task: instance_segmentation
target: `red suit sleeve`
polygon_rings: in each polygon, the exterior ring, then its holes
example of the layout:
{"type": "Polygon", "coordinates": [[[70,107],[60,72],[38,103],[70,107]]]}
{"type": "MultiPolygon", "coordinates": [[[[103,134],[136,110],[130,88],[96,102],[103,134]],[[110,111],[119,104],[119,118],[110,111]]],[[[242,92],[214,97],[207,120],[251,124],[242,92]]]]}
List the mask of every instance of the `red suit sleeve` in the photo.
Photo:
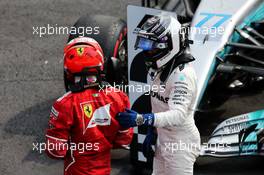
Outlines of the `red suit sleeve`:
{"type": "Polygon", "coordinates": [[[57,100],[53,105],[51,110],[49,123],[49,127],[46,132],[46,152],[49,157],[54,158],[64,158],[66,155],[67,151],[69,148],[68,142],[69,140],[69,135],[70,129],[73,123],[73,119],[71,103],[70,100],[57,100]]]}
{"type": "Polygon", "coordinates": [[[133,128],[128,128],[130,129],[123,130],[119,130],[119,132],[117,134],[116,138],[114,142],[113,148],[122,148],[126,147],[131,143],[133,135],[133,128]]]}
{"type": "MultiPolygon", "coordinates": [[[[120,128],[116,136],[113,147],[116,148],[121,148],[126,147],[131,143],[133,135],[133,128],[120,128]]],[[[123,93],[121,93],[121,97],[123,101],[123,109],[121,108],[119,112],[121,112],[125,111],[125,108],[130,108],[130,104],[129,99],[127,95],[123,93]]]]}

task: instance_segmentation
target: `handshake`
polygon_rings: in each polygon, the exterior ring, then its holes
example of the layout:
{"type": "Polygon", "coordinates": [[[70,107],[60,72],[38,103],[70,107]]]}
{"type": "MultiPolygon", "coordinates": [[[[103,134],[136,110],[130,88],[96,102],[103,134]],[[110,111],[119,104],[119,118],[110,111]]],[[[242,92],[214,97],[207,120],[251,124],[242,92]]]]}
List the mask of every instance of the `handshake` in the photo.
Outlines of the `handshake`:
{"type": "Polygon", "coordinates": [[[155,115],[153,113],[145,114],[139,114],[135,111],[127,109],[125,111],[117,114],[116,118],[121,126],[125,128],[133,127],[138,126],[148,126],[148,131],[145,139],[143,143],[143,147],[142,148],[143,154],[146,158],[150,158],[154,156],[155,153],[152,147],[152,145],[155,145],[156,143],[157,137],[157,133],[155,132],[155,128],[153,127],[155,119],[155,115]]]}
{"type": "Polygon", "coordinates": [[[153,126],[154,124],[155,117],[153,113],[145,114],[138,114],[137,112],[132,110],[126,109],[125,112],[118,113],[118,116],[117,114],[116,118],[119,122],[120,125],[125,128],[133,127],[138,126],[144,125],[147,126],[153,126]]]}

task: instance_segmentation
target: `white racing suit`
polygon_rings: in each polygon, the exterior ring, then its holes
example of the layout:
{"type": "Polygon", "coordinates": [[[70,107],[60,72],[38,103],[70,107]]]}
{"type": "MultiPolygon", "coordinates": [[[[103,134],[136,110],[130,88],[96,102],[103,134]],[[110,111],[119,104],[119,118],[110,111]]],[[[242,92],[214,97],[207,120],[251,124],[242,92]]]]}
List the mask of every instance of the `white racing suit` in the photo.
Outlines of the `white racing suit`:
{"type": "Polygon", "coordinates": [[[187,64],[181,65],[175,68],[164,83],[165,87],[160,86],[162,83],[160,79],[160,73],[157,74],[152,83],[151,99],[152,111],[155,116],[154,126],[157,128],[158,137],[155,152],[153,171],[153,175],[189,175],[193,174],[193,166],[199,154],[200,140],[200,135],[194,121],[194,104],[196,97],[196,76],[194,70],[188,62],[187,64]],[[154,85],[160,89],[154,92],[153,87],[154,85]]]}

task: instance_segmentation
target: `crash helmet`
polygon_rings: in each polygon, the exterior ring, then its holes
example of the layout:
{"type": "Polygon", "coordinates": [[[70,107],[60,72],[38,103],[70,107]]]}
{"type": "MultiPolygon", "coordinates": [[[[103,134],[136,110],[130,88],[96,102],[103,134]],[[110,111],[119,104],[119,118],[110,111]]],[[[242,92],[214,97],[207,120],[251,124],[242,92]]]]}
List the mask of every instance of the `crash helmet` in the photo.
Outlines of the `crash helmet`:
{"type": "Polygon", "coordinates": [[[79,37],[72,40],[65,46],[64,51],[64,72],[65,80],[70,87],[68,88],[73,91],[75,90],[77,91],[85,89],[87,87],[98,85],[100,82],[103,74],[104,64],[104,57],[102,49],[96,40],[88,37],[79,37]]]}
{"type": "Polygon", "coordinates": [[[137,35],[137,38],[134,46],[135,50],[141,49],[144,54],[144,60],[147,66],[156,69],[158,69],[164,66],[180,52],[181,45],[180,36],[181,25],[178,21],[176,16],[164,14],[157,15],[145,15],[136,28],[133,33],[137,35]]]}

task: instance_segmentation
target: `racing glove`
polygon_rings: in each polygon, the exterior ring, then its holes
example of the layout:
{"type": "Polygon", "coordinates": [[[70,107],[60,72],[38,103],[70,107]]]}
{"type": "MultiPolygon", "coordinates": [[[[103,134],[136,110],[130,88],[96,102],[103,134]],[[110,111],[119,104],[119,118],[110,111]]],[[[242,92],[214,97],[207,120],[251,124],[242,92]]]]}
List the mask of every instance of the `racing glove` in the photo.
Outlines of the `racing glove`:
{"type": "Polygon", "coordinates": [[[155,117],[153,113],[145,114],[139,114],[136,112],[132,110],[126,109],[126,112],[124,112],[118,113],[118,114],[116,118],[119,122],[120,125],[125,128],[133,127],[138,126],[144,125],[149,126],[153,126],[155,117]]]}
{"type": "Polygon", "coordinates": [[[147,133],[146,137],[143,143],[142,152],[143,150],[143,155],[148,159],[150,159],[154,157],[155,152],[152,146],[154,146],[156,144],[157,136],[156,131],[155,133],[155,128],[153,127],[149,127],[147,133]]]}

